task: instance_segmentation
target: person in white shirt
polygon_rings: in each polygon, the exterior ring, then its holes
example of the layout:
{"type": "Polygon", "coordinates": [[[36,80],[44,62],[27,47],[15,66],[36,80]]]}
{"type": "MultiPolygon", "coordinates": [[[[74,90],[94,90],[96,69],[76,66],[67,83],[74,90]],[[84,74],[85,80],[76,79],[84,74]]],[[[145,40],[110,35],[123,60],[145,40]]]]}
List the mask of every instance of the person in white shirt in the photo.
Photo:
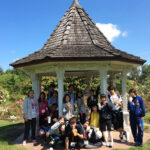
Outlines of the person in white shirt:
{"type": "Polygon", "coordinates": [[[126,139],[128,139],[127,134],[124,130],[123,127],[123,114],[121,106],[122,106],[122,99],[120,95],[118,95],[120,94],[116,92],[116,88],[112,85],[108,87],[108,90],[110,94],[109,93],[108,97],[110,101],[113,105],[112,122],[115,130],[119,131],[120,133],[119,138],[120,136],[120,140],[123,144],[124,142],[123,135],[127,136],[126,137],[126,139]]]}
{"type": "Polygon", "coordinates": [[[25,130],[24,137],[23,146],[27,145],[26,144],[26,142],[28,139],[30,128],[31,125],[32,133],[32,140],[35,146],[37,144],[35,136],[36,128],[36,120],[38,119],[39,115],[39,109],[37,100],[34,97],[34,92],[32,89],[29,93],[29,97],[28,98],[24,100],[23,109],[23,116],[25,123],[25,130]]]}

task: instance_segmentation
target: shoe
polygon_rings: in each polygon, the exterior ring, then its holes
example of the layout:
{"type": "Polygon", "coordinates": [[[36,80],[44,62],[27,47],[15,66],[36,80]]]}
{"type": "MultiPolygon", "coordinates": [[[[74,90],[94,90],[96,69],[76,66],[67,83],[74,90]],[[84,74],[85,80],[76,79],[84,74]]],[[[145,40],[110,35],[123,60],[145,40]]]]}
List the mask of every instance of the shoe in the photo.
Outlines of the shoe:
{"type": "Polygon", "coordinates": [[[123,138],[123,135],[119,134],[121,135],[119,135],[121,143],[124,143],[125,142],[123,138]]]}
{"type": "Polygon", "coordinates": [[[35,140],[32,141],[34,146],[37,146],[38,144],[39,143],[35,140]]]}
{"type": "Polygon", "coordinates": [[[143,147],[143,145],[138,143],[136,143],[136,147],[143,147]]]}
{"type": "Polygon", "coordinates": [[[106,141],[106,146],[109,147],[109,143],[107,142],[106,141]]]}
{"type": "Polygon", "coordinates": [[[26,146],[26,140],[24,140],[22,144],[24,146],[26,146]]]}
{"type": "Polygon", "coordinates": [[[105,146],[106,146],[106,142],[102,142],[102,145],[105,146]]]}
{"type": "Polygon", "coordinates": [[[113,143],[112,141],[109,145],[109,148],[112,148],[113,147],[113,143]]]}

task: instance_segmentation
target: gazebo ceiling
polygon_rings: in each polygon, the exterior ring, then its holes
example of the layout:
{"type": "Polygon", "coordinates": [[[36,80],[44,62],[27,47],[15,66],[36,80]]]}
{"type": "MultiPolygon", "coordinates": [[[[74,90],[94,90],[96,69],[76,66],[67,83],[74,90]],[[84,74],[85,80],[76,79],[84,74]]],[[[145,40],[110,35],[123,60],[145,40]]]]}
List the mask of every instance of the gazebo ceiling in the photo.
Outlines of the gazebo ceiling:
{"type": "Polygon", "coordinates": [[[119,61],[142,65],[147,61],[142,59],[141,58],[127,53],[119,50],[113,47],[111,44],[97,27],[85,11],[79,4],[77,0],[73,0],[75,1],[73,3],[59,23],[54,31],[41,50],[31,54],[28,56],[16,61],[11,64],[10,65],[16,68],[27,66],[34,65],[41,63],[50,62],[79,61],[119,61]]]}

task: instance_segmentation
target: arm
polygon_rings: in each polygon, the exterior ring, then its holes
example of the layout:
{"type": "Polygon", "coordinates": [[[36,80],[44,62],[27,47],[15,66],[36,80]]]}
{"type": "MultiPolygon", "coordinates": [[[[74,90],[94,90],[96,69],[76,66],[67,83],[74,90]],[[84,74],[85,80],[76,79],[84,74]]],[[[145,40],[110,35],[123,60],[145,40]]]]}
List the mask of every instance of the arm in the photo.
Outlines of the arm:
{"type": "Polygon", "coordinates": [[[141,97],[140,104],[142,112],[142,116],[140,117],[144,117],[145,115],[145,106],[142,98],[141,97]]]}
{"type": "Polygon", "coordinates": [[[60,123],[59,121],[57,122],[53,125],[51,126],[51,130],[56,130],[58,127],[59,129],[60,123]]]}
{"type": "Polygon", "coordinates": [[[27,113],[27,99],[25,99],[23,105],[23,117],[25,120],[26,122],[28,120],[27,113]]]}
{"type": "Polygon", "coordinates": [[[84,137],[83,134],[81,134],[77,133],[77,136],[81,139],[85,138],[84,137]]]}
{"type": "Polygon", "coordinates": [[[39,101],[35,100],[35,104],[37,117],[39,116],[39,107],[38,102],[39,101]]]}
{"type": "Polygon", "coordinates": [[[128,102],[128,110],[133,111],[133,107],[132,102],[128,102]]]}
{"type": "Polygon", "coordinates": [[[69,150],[69,138],[67,136],[65,139],[65,144],[66,150],[69,150]]]}
{"type": "Polygon", "coordinates": [[[90,107],[90,97],[88,97],[87,102],[87,106],[90,107]]]}

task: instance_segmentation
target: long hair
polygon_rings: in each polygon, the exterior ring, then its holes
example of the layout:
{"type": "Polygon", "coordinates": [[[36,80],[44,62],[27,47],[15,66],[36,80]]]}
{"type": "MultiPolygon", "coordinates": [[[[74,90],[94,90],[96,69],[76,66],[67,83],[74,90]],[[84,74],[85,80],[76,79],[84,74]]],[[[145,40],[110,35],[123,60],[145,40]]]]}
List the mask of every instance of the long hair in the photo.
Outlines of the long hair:
{"type": "Polygon", "coordinates": [[[71,98],[69,94],[65,94],[63,98],[63,103],[66,103],[66,97],[68,96],[70,98],[69,102],[70,100],[71,102],[71,98]]]}
{"type": "Polygon", "coordinates": [[[39,98],[39,100],[37,101],[41,102],[41,95],[44,95],[44,99],[43,97],[44,101],[46,98],[46,94],[43,92],[41,92],[39,98]]]}

